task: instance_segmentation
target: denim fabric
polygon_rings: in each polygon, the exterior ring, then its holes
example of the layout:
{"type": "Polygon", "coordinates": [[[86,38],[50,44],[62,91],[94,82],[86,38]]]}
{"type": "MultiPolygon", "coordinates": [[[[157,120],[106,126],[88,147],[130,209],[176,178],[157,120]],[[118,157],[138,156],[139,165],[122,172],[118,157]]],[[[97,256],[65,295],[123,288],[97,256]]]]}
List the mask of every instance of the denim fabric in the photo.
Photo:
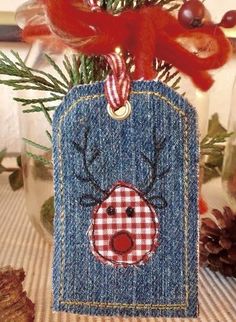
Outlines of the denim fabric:
{"type": "Polygon", "coordinates": [[[199,150],[196,111],[189,103],[171,89],[159,82],[138,81],[133,83],[130,98],[132,109],[131,117],[123,121],[115,121],[108,114],[106,108],[107,103],[104,94],[104,83],[79,86],[72,89],[55,113],[53,123],[54,172],[55,190],[55,243],[53,276],[54,310],[90,315],[115,316],[196,317],[198,309],[198,174],[199,150]],[[145,264],[137,267],[117,268],[99,262],[91,252],[88,233],[93,207],[83,207],[79,201],[82,195],[91,194],[99,198],[103,197],[88,183],[79,181],[75,174],[83,173],[83,160],[72,142],[83,142],[85,128],[89,128],[88,145],[88,159],[95,147],[99,147],[101,153],[91,167],[91,171],[102,189],[109,190],[116,181],[126,181],[141,191],[144,184],[149,176],[150,168],[141,156],[142,152],[152,160],[155,148],[152,138],[155,131],[157,138],[165,139],[165,146],[157,160],[158,172],[169,167],[169,172],[157,180],[147,199],[155,195],[165,197],[168,206],[163,209],[155,208],[160,224],[159,247],[145,264]]]}

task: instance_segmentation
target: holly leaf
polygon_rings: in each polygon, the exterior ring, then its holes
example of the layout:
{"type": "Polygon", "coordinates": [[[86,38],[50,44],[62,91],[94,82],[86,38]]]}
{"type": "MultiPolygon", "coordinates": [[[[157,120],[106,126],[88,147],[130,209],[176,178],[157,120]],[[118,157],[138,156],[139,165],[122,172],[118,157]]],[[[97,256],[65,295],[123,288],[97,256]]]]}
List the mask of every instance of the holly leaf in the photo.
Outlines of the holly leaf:
{"type": "Polygon", "coordinates": [[[40,218],[43,225],[50,234],[53,234],[53,230],[54,212],[55,212],[54,207],[54,195],[47,200],[45,202],[42,206],[41,209],[40,214],[40,218]]]}
{"type": "Polygon", "coordinates": [[[19,168],[22,168],[22,162],[21,155],[19,155],[18,157],[17,155],[16,161],[19,168]]]}
{"type": "Polygon", "coordinates": [[[216,112],[215,114],[213,114],[211,119],[209,120],[208,131],[207,135],[210,137],[214,137],[218,135],[227,133],[226,129],[222,126],[219,120],[219,116],[216,112]]]}
{"type": "Polygon", "coordinates": [[[0,174],[4,172],[5,172],[6,168],[5,170],[5,167],[0,164],[0,174]]]}
{"type": "Polygon", "coordinates": [[[218,155],[220,156],[212,156],[209,158],[208,159],[206,163],[205,161],[204,168],[204,177],[203,182],[205,183],[211,180],[220,176],[221,175],[223,159],[222,156],[218,155]]]}
{"type": "MultiPolygon", "coordinates": [[[[45,181],[50,180],[52,180],[53,177],[52,172],[52,167],[48,166],[50,165],[45,165],[43,162],[35,160],[34,162],[34,166],[32,170],[33,177],[36,179],[38,179],[38,178],[45,181]]],[[[47,158],[46,155],[43,157],[47,158]]],[[[47,159],[50,160],[50,158],[47,159]]]]}
{"type": "Polygon", "coordinates": [[[1,164],[3,160],[6,155],[7,150],[5,147],[4,149],[0,151],[0,164],[1,164]]]}
{"type": "Polygon", "coordinates": [[[23,187],[23,179],[22,170],[20,169],[15,170],[13,173],[12,172],[9,176],[9,182],[11,187],[13,191],[16,191],[23,187]]]}
{"type": "Polygon", "coordinates": [[[201,150],[202,154],[207,156],[204,166],[204,175],[203,182],[205,183],[214,178],[221,176],[225,146],[221,143],[225,143],[227,139],[233,133],[227,133],[227,131],[221,124],[219,120],[219,116],[216,112],[209,121],[208,132],[206,136],[201,143],[201,150]]]}

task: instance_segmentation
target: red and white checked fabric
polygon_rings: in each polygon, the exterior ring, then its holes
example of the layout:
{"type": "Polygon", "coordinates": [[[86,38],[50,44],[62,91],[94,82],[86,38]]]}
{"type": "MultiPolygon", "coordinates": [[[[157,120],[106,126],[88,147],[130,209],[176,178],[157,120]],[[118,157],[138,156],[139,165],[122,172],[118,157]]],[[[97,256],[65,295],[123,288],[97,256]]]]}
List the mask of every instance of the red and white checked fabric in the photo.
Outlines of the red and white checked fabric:
{"type": "MultiPolygon", "coordinates": [[[[115,266],[121,266],[125,267],[131,265],[140,265],[147,261],[156,249],[158,245],[159,225],[157,216],[153,208],[137,189],[128,184],[121,182],[114,185],[106,199],[94,209],[92,223],[89,230],[90,243],[94,256],[102,262],[108,264],[115,266]],[[123,243],[121,238],[116,239],[116,236],[125,236],[126,233],[132,241],[132,246],[127,252],[121,253],[117,253],[112,244],[114,240],[123,243]],[[127,208],[131,206],[134,210],[134,213],[132,217],[127,216],[127,208]],[[109,215],[107,212],[108,207],[113,207],[115,211],[114,215],[109,215]]],[[[124,246],[119,244],[115,246],[121,248],[124,246]]]]}
{"type": "Polygon", "coordinates": [[[106,97],[111,107],[114,111],[118,110],[120,107],[124,106],[128,99],[130,91],[130,85],[131,81],[129,76],[126,70],[126,64],[122,56],[116,53],[111,54],[104,56],[111,67],[112,73],[107,76],[105,83],[105,91],[106,97]]]}
{"type": "MultiPolygon", "coordinates": [[[[104,56],[112,70],[112,74],[108,75],[105,81],[105,94],[109,104],[111,108],[115,111],[119,109],[120,107],[124,106],[128,99],[129,94],[130,90],[130,86],[131,80],[127,72],[126,68],[126,64],[122,56],[121,56],[115,52],[104,56]]],[[[100,6],[100,2],[95,0],[85,0],[90,7],[92,11],[99,11],[101,10],[100,6]]]]}

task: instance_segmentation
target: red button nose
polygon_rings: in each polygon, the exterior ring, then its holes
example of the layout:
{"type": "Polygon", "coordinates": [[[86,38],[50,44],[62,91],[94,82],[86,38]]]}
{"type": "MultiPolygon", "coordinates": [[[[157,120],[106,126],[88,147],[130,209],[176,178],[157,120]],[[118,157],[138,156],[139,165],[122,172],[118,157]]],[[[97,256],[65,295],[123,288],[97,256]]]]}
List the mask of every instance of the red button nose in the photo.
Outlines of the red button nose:
{"type": "Polygon", "coordinates": [[[134,244],[131,234],[127,231],[120,231],[111,237],[111,246],[113,251],[118,254],[126,254],[132,249],[134,244]]]}

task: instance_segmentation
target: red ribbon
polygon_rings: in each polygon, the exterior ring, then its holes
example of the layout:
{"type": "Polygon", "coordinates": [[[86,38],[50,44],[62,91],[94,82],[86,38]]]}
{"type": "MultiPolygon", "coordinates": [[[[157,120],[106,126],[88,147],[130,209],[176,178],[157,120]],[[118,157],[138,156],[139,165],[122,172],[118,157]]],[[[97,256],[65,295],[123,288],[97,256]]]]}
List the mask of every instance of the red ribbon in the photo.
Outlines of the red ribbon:
{"type": "Polygon", "coordinates": [[[119,54],[113,53],[105,56],[105,57],[110,66],[112,70],[112,74],[108,75],[105,84],[105,91],[106,97],[112,109],[116,110],[125,105],[126,101],[127,102],[130,90],[130,85],[131,81],[129,76],[126,71],[126,65],[124,60],[119,54]]]}
{"type": "MultiPolygon", "coordinates": [[[[85,54],[90,55],[108,55],[113,52],[116,47],[120,47],[123,52],[129,52],[133,58],[135,66],[135,72],[131,75],[133,79],[152,79],[157,76],[153,64],[154,60],[158,58],[167,62],[175,66],[178,70],[191,77],[195,85],[203,90],[207,90],[211,87],[213,80],[207,70],[214,69],[223,66],[227,61],[231,52],[231,45],[220,28],[212,23],[190,30],[181,26],[177,19],[168,12],[157,6],[146,6],[133,10],[125,10],[118,15],[114,15],[105,11],[93,11],[80,0],[40,0],[44,2],[49,24],[46,34],[50,31],[64,43],[85,54]],[[191,50],[189,44],[194,44],[195,52],[199,53],[205,48],[202,56],[194,54],[191,50]]],[[[22,36],[26,39],[33,35],[36,35],[38,26],[30,26],[25,28],[22,36]]],[[[118,84],[117,80],[113,79],[113,83],[118,84]]]]}
{"type": "MultiPolygon", "coordinates": [[[[130,90],[130,85],[131,81],[129,76],[126,70],[126,65],[124,60],[122,56],[114,52],[108,55],[104,56],[110,67],[112,71],[112,73],[108,75],[105,81],[105,94],[108,102],[111,108],[115,111],[119,109],[120,107],[124,106],[128,99],[129,94],[130,90]]],[[[90,7],[92,11],[98,11],[96,12],[102,11],[96,0],[87,0],[87,2],[90,7]]]]}

